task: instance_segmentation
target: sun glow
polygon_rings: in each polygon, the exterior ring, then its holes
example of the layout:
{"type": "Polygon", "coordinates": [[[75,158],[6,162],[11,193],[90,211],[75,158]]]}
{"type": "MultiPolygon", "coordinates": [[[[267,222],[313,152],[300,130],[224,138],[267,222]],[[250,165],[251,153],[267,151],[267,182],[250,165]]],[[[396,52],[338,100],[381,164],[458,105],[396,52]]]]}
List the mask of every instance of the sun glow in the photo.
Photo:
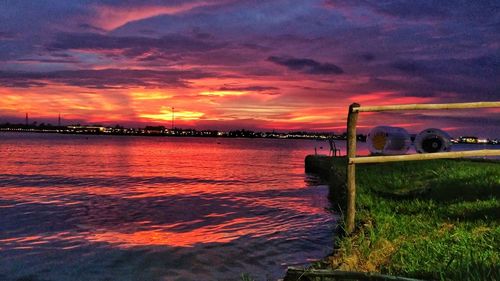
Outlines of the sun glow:
{"type": "Polygon", "coordinates": [[[200,95],[205,96],[216,96],[220,97],[229,96],[241,96],[247,94],[247,92],[241,91],[203,91],[205,92],[201,92],[200,95]]]}
{"type": "Polygon", "coordinates": [[[154,100],[169,99],[173,97],[174,96],[163,92],[132,92],[131,95],[135,100],[154,100]]]}
{"type": "Polygon", "coordinates": [[[197,120],[204,116],[204,113],[200,112],[192,111],[176,111],[174,112],[170,109],[163,109],[160,113],[156,114],[140,114],[139,117],[143,118],[156,120],[161,121],[168,121],[172,120],[173,115],[175,119],[186,120],[197,120]]]}

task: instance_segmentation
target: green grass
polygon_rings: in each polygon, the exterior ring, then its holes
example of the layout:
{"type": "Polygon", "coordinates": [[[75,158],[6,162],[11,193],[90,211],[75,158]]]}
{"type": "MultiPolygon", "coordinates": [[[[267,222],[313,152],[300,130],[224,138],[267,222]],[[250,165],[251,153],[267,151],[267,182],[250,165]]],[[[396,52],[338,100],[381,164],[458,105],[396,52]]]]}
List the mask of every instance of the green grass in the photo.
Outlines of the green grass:
{"type": "Polygon", "coordinates": [[[244,281],[254,281],[254,280],[251,276],[251,275],[247,273],[243,273],[242,275],[241,273],[241,279],[239,280],[244,281]]]}
{"type": "MultiPolygon", "coordinates": [[[[347,270],[381,272],[379,273],[434,280],[500,280],[500,162],[463,160],[434,160],[377,164],[356,165],[357,197],[357,214],[356,219],[357,229],[352,237],[342,236],[336,240],[336,254],[329,259],[332,267],[347,270]]],[[[333,164],[340,175],[331,178],[331,185],[338,186],[345,174],[345,159],[337,158],[333,164]]]]}

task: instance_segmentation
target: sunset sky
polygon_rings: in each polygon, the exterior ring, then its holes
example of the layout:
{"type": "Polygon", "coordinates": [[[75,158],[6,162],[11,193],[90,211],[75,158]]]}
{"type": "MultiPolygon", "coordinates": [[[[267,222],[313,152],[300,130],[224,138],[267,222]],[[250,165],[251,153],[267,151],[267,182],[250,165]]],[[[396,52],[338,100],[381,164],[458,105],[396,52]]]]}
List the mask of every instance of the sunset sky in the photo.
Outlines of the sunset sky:
{"type": "MultiPolygon", "coordinates": [[[[133,1],[111,0],[104,1],[82,0],[75,1],[1,0],[0,8],[0,122],[21,122],[28,111],[33,121],[56,123],[60,112],[66,124],[75,123],[136,126],[151,124],[170,126],[171,106],[175,107],[176,127],[204,129],[300,130],[344,132],[348,104],[357,102],[363,105],[489,101],[500,100],[500,1],[458,1],[424,0],[419,1],[381,0],[350,1],[346,0],[205,0],[133,1]]],[[[429,127],[445,128],[451,135],[472,134],[490,137],[500,137],[500,109],[482,109],[461,111],[420,111],[401,113],[363,113],[360,118],[361,131],[376,125],[402,126],[414,133],[429,127]]]]}

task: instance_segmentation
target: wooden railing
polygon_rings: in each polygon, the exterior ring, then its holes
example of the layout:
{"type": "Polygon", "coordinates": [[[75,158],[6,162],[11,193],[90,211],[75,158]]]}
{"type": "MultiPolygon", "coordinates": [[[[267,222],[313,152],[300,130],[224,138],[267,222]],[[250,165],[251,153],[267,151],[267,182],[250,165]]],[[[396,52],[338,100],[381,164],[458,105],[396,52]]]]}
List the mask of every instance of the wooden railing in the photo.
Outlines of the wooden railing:
{"type": "Polygon", "coordinates": [[[357,139],[356,130],[358,115],[359,112],[404,111],[402,110],[438,110],[461,109],[500,107],[500,100],[493,102],[456,103],[440,104],[412,104],[398,105],[376,106],[361,106],[356,103],[350,104],[347,121],[347,155],[348,159],[347,172],[347,199],[346,222],[346,231],[349,235],[354,230],[355,224],[355,207],[356,193],[355,170],[355,165],[365,163],[377,163],[399,161],[408,161],[465,157],[484,156],[500,156],[500,150],[478,150],[472,151],[450,152],[405,155],[387,156],[356,157],[356,143],[357,139]]]}

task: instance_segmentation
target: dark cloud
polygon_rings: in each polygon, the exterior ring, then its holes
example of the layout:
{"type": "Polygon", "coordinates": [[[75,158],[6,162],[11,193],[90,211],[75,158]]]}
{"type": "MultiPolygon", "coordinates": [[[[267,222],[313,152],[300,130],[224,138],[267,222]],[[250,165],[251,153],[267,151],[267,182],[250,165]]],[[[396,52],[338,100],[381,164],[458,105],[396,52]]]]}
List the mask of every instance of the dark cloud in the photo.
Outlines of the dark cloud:
{"type": "Polygon", "coordinates": [[[391,64],[392,67],[396,69],[405,73],[414,74],[422,73],[426,70],[425,66],[415,61],[409,61],[400,60],[402,61],[397,61],[391,64]]]}
{"type": "Polygon", "coordinates": [[[500,88],[500,82],[495,78],[500,77],[500,56],[496,54],[490,55],[460,59],[455,58],[449,59],[406,60],[400,60],[390,64],[391,67],[411,77],[419,77],[427,81],[430,81],[441,86],[448,84],[456,85],[454,91],[462,92],[461,90],[471,87],[476,89],[485,88],[496,89],[500,88]]]}
{"type": "MultiPolygon", "coordinates": [[[[0,78],[0,86],[6,87],[17,88],[26,88],[43,87],[47,85],[47,83],[42,82],[38,82],[38,81],[25,78],[13,79],[6,79],[0,78]]],[[[1,77],[1,72],[0,75],[1,77]]]]}
{"type": "Polygon", "coordinates": [[[500,81],[495,77],[500,77],[500,56],[494,54],[475,57],[464,58],[410,59],[401,59],[387,62],[382,59],[377,60],[377,64],[366,65],[363,75],[370,78],[361,83],[353,84],[338,90],[346,91],[355,94],[369,94],[375,92],[393,92],[400,96],[426,98],[432,98],[437,101],[446,102],[489,101],[497,100],[500,92],[500,81]]]}
{"type": "Polygon", "coordinates": [[[176,53],[189,52],[205,52],[211,50],[222,48],[225,44],[211,42],[204,40],[196,39],[181,35],[174,34],[157,38],[134,36],[113,36],[94,33],[84,33],[74,34],[64,33],[58,35],[55,40],[47,47],[50,51],[73,50],[123,50],[126,57],[136,57],[152,50],[156,50],[162,52],[176,53]]]}
{"type": "Polygon", "coordinates": [[[367,7],[381,14],[393,16],[408,19],[420,19],[424,18],[431,19],[448,19],[450,18],[482,22],[500,13],[500,2],[496,0],[470,1],[452,0],[448,1],[436,0],[422,0],[416,1],[394,0],[366,0],[360,1],[338,0],[326,0],[327,3],[335,7],[339,6],[352,8],[367,7]]]}
{"type": "Polygon", "coordinates": [[[83,23],[85,24],[80,24],[78,27],[87,32],[105,32],[107,31],[103,29],[87,23],[83,23]]]}
{"type": "Polygon", "coordinates": [[[71,58],[66,59],[62,58],[29,58],[25,59],[20,59],[16,61],[19,62],[26,62],[45,63],[77,63],[79,62],[75,59],[71,58]]]}
{"type": "MultiPolygon", "coordinates": [[[[194,4],[202,2],[202,3],[205,1],[195,0],[170,0],[166,1],[162,0],[148,0],[134,1],[112,0],[83,0],[83,2],[88,2],[100,5],[112,6],[113,7],[131,8],[135,8],[143,6],[146,7],[151,6],[162,7],[160,6],[169,7],[174,7],[189,4],[194,4]]],[[[227,0],[212,0],[209,2],[218,3],[227,3],[227,0]]]]}
{"type": "Polygon", "coordinates": [[[279,88],[268,86],[228,86],[226,85],[221,87],[217,90],[222,91],[245,91],[258,92],[269,91],[278,90],[279,88]]]}
{"type": "Polygon", "coordinates": [[[384,112],[378,113],[380,117],[389,119],[412,120],[416,120],[423,121],[429,125],[426,126],[431,127],[434,122],[439,122],[443,124],[451,124],[463,126],[469,126],[473,127],[478,125],[476,124],[481,124],[487,126],[495,126],[500,123],[500,116],[489,116],[486,118],[480,114],[483,109],[469,109],[460,111],[464,114],[456,115],[452,114],[448,115],[432,114],[432,110],[425,113],[418,113],[408,112],[404,113],[396,112],[384,112]]]}
{"type": "Polygon", "coordinates": [[[0,41],[5,40],[11,40],[15,39],[15,34],[11,32],[4,32],[0,31],[0,41]]]}
{"type": "Polygon", "coordinates": [[[374,61],[376,57],[375,56],[374,54],[370,53],[363,53],[365,54],[361,54],[361,58],[365,61],[370,62],[370,61],[374,61]]]}
{"type": "Polygon", "coordinates": [[[11,87],[37,87],[46,85],[48,83],[59,83],[72,86],[103,89],[110,88],[147,87],[189,87],[188,79],[198,79],[212,76],[211,74],[195,70],[181,71],[132,70],[130,69],[104,69],[102,70],[84,70],[62,71],[47,72],[43,73],[39,72],[12,72],[0,71],[0,86],[11,87]]]}
{"type": "Polygon", "coordinates": [[[308,74],[340,74],[344,73],[343,69],[336,65],[331,63],[321,63],[311,59],[302,58],[282,57],[272,56],[267,59],[276,64],[284,66],[291,70],[297,71],[308,74]]]}

